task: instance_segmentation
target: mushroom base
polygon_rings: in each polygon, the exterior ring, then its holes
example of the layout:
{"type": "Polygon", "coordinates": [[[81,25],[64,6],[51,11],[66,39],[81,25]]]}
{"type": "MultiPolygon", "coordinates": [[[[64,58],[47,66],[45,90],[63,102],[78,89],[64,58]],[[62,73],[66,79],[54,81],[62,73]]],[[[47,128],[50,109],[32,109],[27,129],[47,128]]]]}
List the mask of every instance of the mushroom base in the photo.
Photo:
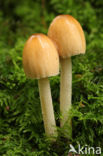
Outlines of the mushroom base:
{"type": "Polygon", "coordinates": [[[38,81],[40,96],[41,105],[42,109],[43,118],[45,130],[47,136],[56,135],[57,135],[56,126],[54,115],[54,112],[52,102],[51,92],[50,88],[50,84],[48,78],[42,78],[44,79],[39,79],[38,81]]]}
{"type": "Polygon", "coordinates": [[[63,127],[66,122],[67,122],[68,120],[70,125],[69,113],[70,107],[71,109],[71,104],[72,88],[72,65],[71,58],[66,58],[68,59],[61,59],[61,72],[60,87],[60,110],[62,117],[60,122],[60,126],[63,127]]]}

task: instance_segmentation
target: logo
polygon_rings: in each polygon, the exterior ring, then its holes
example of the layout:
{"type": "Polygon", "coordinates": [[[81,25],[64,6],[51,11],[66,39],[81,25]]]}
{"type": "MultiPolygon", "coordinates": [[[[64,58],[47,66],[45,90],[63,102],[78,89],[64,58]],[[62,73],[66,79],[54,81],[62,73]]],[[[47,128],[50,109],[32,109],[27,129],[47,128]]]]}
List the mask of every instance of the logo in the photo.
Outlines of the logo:
{"type": "Polygon", "coordinates": [[[101,147],[96,147],[94,148],[95,147],[90,147],[87,145],[83,146],[82,147],[79,143],[77,151],[74,146],[71,144],[70,143],[70,148],[69,153],[78,154],[98,154],[96,155],[101,154],[101,147]]]}

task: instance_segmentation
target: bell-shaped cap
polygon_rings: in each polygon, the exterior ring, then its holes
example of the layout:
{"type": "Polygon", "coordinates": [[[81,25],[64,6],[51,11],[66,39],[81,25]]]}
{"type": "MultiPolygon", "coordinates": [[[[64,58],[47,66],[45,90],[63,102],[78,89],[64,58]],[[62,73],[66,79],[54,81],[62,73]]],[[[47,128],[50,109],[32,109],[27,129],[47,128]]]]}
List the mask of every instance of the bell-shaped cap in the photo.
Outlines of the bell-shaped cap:
{"type": "Polygon", "coordinates": [[[24,47],[23,54],[23,65],[25,73],[29,78],[38,78],[36,79],[44,78],[57,75],[59,72],[59,58],[58,53],[54,44],[51,40],[50,38],[43,34],[34,34],[28,39],[24,47]]]}
{"type": "Polygon", "coordinates": [[[69,15],[60,15],[56,17],[52,22],[50,26],[48,31],[48,35],[54,42],[55,43],[59,53],[60,57],[65,58],[71,57],[71,56],[85,53],[86,47],[86,43],[84,33],[80,24],[76,19],[69,15]]]}

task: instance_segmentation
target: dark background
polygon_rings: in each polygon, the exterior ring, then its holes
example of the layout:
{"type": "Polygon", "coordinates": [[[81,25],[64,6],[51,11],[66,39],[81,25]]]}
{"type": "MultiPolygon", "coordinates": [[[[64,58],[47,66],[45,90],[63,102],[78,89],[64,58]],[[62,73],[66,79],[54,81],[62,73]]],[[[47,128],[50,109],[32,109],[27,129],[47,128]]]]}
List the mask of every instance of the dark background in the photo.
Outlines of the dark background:
{"type": "Polygon", "coordinates": [[[0,156],[67,156],[69,149],[69,143],[73,144],[76,148],[78,144],[96,147],[100,146],[103,150],[103,0],[59,0],[15,0],[0,0],[0,156]],[[53,18],[60,14],[69,14],[75,17],[79,21],[83,28],[86,37],[87,47],[86,54],[72,57],[73,67],[73,88],[71,116],[72,118],[73,135],[70,141],[68,137],[68,125],[63,128],[59,128],[59,94],[60,76],[50,78],[51,87],[56,119],[59,135],[55,143],[51,143],[45,136],[40,103],[37,80],[31,80],[27,79],[24,73],[22,65],[22,53],[25,42],[28,38],[28,37],[34,33],[47,33],[49,25],[53,18]]]}

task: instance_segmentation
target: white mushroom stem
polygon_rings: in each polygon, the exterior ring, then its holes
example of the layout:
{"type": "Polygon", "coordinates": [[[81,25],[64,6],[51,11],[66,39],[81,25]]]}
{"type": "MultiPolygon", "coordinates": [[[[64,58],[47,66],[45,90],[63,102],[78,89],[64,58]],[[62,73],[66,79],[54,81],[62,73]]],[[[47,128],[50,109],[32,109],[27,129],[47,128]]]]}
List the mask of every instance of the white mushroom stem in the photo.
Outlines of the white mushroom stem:
{"type": "Polygon", "coordinates": [[[60,122],[60,126],[62,127],[68,119],[69,115],[68,113],[71,107],[71,103],[72,91],[72,65],[71,58],[67,58],[65,59],[61,59],[61,73],[60,88],[60,110],[62,117],[60,122]]]}
{"type": "Polygon", "coordinates": [[[52,102],[51,92],[50,88],[50,84],[48,78],[42,78],[44,79],[40,79],[38,80],[39,90],[41,103],[43,118],[45,130],[47,136],[56,135],[57,135],[56,126],[56,124],[54,116],[54,112],[52,102]]]}

